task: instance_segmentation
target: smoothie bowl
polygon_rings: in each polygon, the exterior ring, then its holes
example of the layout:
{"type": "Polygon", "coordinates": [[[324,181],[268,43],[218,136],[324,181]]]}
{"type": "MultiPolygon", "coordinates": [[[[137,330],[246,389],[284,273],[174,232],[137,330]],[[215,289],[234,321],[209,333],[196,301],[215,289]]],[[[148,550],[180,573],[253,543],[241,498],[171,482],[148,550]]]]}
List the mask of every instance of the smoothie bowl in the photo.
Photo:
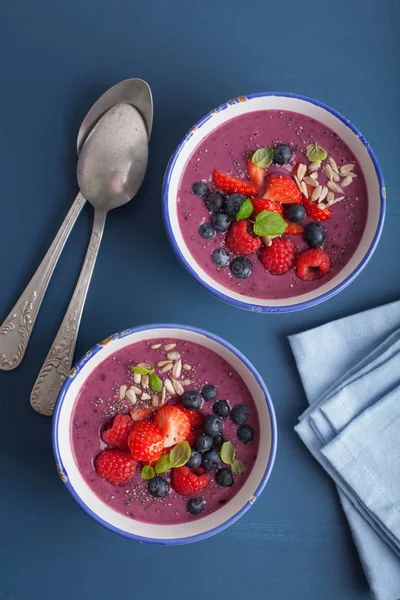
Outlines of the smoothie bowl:
{"type": "Polygon", "coordinates": [[[239,351],[223,340],[205,331],[177,325],[154,325],[127,330],[112,336],[89,351],[74,368],[64,384],[59,396],[53,420],[53,443],[58,472],[71,494],[82,508],[98,522],[113,531],[134,540],[160,544],[179,544],[193,542],[217,533],[237,520],[253,503],[263,489],[271,472],[276,452],[277,432],[274,411],[266,386],[254,368],[239,351]]]}
{"type": "Polygon", "coordinates": [[[266,93],[237,98],[211,112],[190,130],[173,154],[166,171],[163,187],[163,211],[166,230],[174,251],[184,266],[197,281],[219,298],[239,307],[262,312],[285,312],[310,307],[335,295],[355,279],[373,254],[383,227],[386,194],[382,175],[372,149],[360,132],[346,119],[334,110],[314,100],[291,94],[270,94],[266,93]]]}

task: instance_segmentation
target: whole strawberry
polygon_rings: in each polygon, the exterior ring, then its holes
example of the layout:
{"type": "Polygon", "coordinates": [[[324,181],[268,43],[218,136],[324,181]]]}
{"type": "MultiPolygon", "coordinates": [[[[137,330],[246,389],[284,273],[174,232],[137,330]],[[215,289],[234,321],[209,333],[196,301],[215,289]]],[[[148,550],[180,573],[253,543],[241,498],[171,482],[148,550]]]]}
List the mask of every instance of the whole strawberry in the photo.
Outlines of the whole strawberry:
{"type": "Polygon", "coordinates": [[[246,219],[243,220],[233,222],[226,236],[226,247],[233,253],[241,255],[247,255],[255,252],[261,247],[261,238],[253,236],[250,232],[250,222],[246,219]]]}
{"type": "Polygon", "coordinates": [[[128,440],[129,434],[133,426],[133,422],[130,416],[122,414],[118,414],[115,418],[111,427],[103,432],[102,438],[105,443],[110,446],[125,450],[128,449],[128,440]]]}
{"type": "Polygon", "coordinates": [[[133,458],[137,461],[153,461],[158,459],[162,455],[164,444],[163,436],[158,426],[154,422],[147,420],[135,422],[129,435],[128,442],[129,449],[133,458]]]}
{"type": "Polygon", "coordinates": [[[171,484],[173,488],[177,493],[185,496],[197,493],[202,489],[206,487],[208,483],[208,475],[205,473],[198,474],[191,470],[186,466],[183,467],[172,469],[171,484]]]}
{"type": "Polygon", "coordinates": [[[288,238],[281,237],[283,238],[275,238],[272,242],[271,246],[267,247],[268,246],[263,247],[260,252],[260,258],[266,270],[275,275],[281,275],[287,272],[294,265],[296,254],[296,248],[292,241],[288,238]]]}
{"type": "Polygon", "coordinates": [[[115,449],[108,449],[110,450],[105,450],[98,455],[95,462],[95,468],[97,473],[112,485],[125,485],[134,475],[136,467],[136,463],[132,456],[128,452],[115,449]]]}

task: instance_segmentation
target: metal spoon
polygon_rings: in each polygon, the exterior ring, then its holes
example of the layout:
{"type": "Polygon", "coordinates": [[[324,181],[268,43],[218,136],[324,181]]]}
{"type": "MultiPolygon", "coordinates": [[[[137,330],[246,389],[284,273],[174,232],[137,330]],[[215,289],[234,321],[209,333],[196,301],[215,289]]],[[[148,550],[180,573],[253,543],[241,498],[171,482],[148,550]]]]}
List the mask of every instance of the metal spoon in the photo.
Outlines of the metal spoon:
{"type": "MultiPolygon", "coordinates": [[[[11,370],[19,366],[24,356],[42,301],[55,267],[71,231],[86,201],[83,195],[79,192],[62,225],[41,263],[28,285],[0,328],[0,370],[11,370]]],[[[87,114],[79,129],[77,143],[78,157],[86,139],[96,123],[112,106],[121,102],[126,102],[137,108],[145,121],[148,137],[151,133],[153,117],[153,105],[151,91],[147,83],[140,79],[129,79],[118,83],[104,93],[87,114]]]]}
{"type": "Polygon", "coordinates": [[[78,282],[62,323],[33,388],[31,395],[31,405],[40,414],[51,415],[61,386],[70,371],[80,322],[86,297],[104,229],[107,212],[128,202],[133,198],[141,186],[147,166],[148,158],[148,141],[145,123],[138,111],[129,104],[121,103],[108,110],[91,131],[83,147],[78,161],[77,174],[79,186],[83,195],[93,206],[95,210],[93,229],[87,252],[78,282]]]}

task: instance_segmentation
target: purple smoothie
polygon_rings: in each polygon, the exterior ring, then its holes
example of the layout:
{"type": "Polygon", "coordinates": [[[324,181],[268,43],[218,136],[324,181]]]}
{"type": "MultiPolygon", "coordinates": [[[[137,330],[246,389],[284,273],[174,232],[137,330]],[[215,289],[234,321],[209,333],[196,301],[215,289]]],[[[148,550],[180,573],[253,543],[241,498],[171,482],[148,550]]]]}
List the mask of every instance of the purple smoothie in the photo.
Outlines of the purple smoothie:
{"type": "MultiPolygon", "coordinates": [[[[294,112],[272,110],[268,111],[255,111],[229,120],[207,136],[195,149],[183,170],[177,198],[179,223],[185,243],[195,260],[207,274],[227,288],[245,296],[251,296],[264,299],[284,299],[309,292],[323,285],[338,274],[351,258],[359,244],[364,230],[368,211],[365,179],[357,160],[346,144],[331,130],[316,120],[294,112]],[[248,180],[246,170],[246,159],[258,148],[273,146],[278,143],[288,144],[294,153],[291,163],[283,166],[271,165],[267,171],[268,175],[276,172],[293,176],[298,163],[310,164],[305,155],[307,146],[312,143],[320,144],[336,162],[338,166],[355,163],[354,171],[357,175],[352,184],[343,190],[344,200],[332,206],[333,216],[322,223],[328,232],[324,249],[330,258],[332,267],[329,273],[320,279],[305,282],[297,277],[293,268],[283,275],[275,276],[266,271],[257,255],[247,257],[253,262],[253,273],[248,279],[239,280],[231,275],[229,268],[220,268],[212,263],[210,256],[215,248],[224,247],[226,234],[217,232],[216,238],[207,241],[198,234],[199,225],[210,220],[210,215],[202,199],[192,193],[193,182],[205,180],[212,191],[211,175],[215,169],[237,178],[248,180]]],[[[299,253],[308,247],[300,234],[291,237],[299,253]]],[[[318,179],[321,185],[326,185],[327,178],[321,169],[318,179]]],[[[301,223],[305,225],[311,220],[307,218],[301,223]]]]}
{"type": "MultiPolygon", "coordinates": [[[[96,495],[118,512],[140,521],[161,524],[181,523],[207,516],[228,502],[243,486],[251,471],[257,456],[259,443],[259,421],[254,401],[242,378],[227,362],[214,352],[199,344],[177,340],[152,340],[135,343],[120,350],[103,361],[85,381],[76,400],[71,423],[71,438],[75,459],[84,479],[96,495]],[[147,483],[140,477],[140,464],[131,482],[123,486],[113,486],[97,474],[94,468],[94,459],[106,446],[101,439],[102,432],[117,413],[128,413],[132,406],[127,398],[120,400],[119,390],[121,385],[132,386],[134,377],[129,365],[146,362],[155,367],[156,363],[165,359],[166,352],[164,346],[170,343],[177,343],[175,350],[180,353],[184,364],[192,366],[190,370],[182,369],[181,381],[190,377],[191,383],[185,388],[199,390],[207,383],[217,386],[218,392],[217,399],[227,399],[232,407],[238,404],[245,404],[251,409],[247,423],[255,429],[255,440],[246,445],[240,442],[236,436],[237,426],[229,419],[225,419],[223,433],[225,441],[231,440],[236,449],[236,458],[245,463],[246,471],[241,475],[235,476],[234,486],[227,488],[220,487],[215,483],[214,474],[210,472],[208,487],[195,494],[206,500],[205,511],[196,517],[187,512],[186,504],[189,497],[180,496],[171,489],[164,499],[154,499],[147,491],[147,483]],[[154,349],[150,347],[159,344],[160,348],[154,349]]],[[[212,413],[213,402],[204,402],[201,411],[204,415],[212,413]]],[[[167,397],[167,403],[179,403],[179,397],[167,397]]],[[[156,372],[162,380],[167,376],[156,367],[156,372]]],[[[163,475],[169,480],[170,472],[163,475]]]]}

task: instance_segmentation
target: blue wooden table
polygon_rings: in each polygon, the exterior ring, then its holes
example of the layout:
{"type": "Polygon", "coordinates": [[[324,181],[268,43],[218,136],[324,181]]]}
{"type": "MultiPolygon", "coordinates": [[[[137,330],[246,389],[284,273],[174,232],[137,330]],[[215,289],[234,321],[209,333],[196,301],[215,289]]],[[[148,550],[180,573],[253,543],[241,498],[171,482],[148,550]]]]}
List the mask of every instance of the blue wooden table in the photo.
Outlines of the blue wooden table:
{"type": "Polygon", "coordinates": [[[398,66],[400,5],[398,0],[337,0],[327,3],[220,0],[154,0],[150,2],[135,0],[14,0],[3,5],[0,28],[1,88],[0,99],[1,255],[0,310],[2,319],[35,270],[75,196],[76,134],[86,111],[106,88],[127,77],[144,77],[154,90],[155,120],[146,182],[135,201],[110,215],[81,325],[76,357],[112,332],[143,323],[173,321],[200,326],[226,338],[244,352],[265,378],[276,407],[280,436],[275,470],[261,498],[241,520],[220,535],[189,547],[154,547],[132,543],[104,530],[78,508],[59,480],[54,465],[50,441],[51,421],[34,413],[29,406],[29,392],[67,306],[88,241],[93,210],[87,205],[73,232],[49,288],[23,365],[14,372],[0,373],[0,600],[113,600],[120,597],[138,600],[265,597],[275,600],[361,600],[369,598],[366,582],[333,486],[293,433],[293,427],[306,402],[286,335],[399,298],[400,202],[400,91],[398,66]],[[241,311],[217,301],[189,278],[172,254],[161,223],[160,188],[168,156],[187,129],[209,109],[236,95],[268,90],[292,91],[320,99],[348,116],[368,138],[382,164],[388,191],[388,212],[382,240],[369,265],[352,285],[335,298],[308,311],[287,315],[259,315],[241,311]],[[149,298],[136,285],[138,275],[151,277],[156,293],[149,298]],[[117,286],[109,285],[110,273],[117,286]]]}

